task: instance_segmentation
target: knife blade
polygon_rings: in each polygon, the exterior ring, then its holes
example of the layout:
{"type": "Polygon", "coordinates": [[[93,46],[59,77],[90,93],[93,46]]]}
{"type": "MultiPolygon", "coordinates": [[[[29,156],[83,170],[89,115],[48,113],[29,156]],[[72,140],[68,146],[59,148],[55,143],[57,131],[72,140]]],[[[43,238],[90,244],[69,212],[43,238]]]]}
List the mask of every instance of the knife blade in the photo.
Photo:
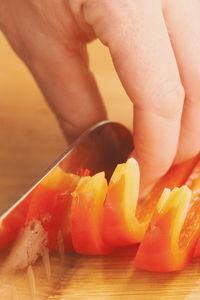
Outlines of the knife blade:
{"type": "Polygon", "coordinates": [[[106,178],[109,179],[115,167],[119,163],[124,162],[131,151],[133,147],[132,136],[128,129],[121,124],[115,122],[105,121],[101,121],[84,132],[75,142],[71,144],[65,152],[46,170],[44,174],[37,179],[35,183],[33,183],[31,187],[13,203],[4,208],[4,211],[0,211],[0,227],[6,223],[10,222],[10,218],[16,218],[17,221],[24,217],[19,215],[24,211],[24,206],[28,205],[28,197],[31,192],[58,166],[62,168],[66,172],[75,174],[79,174],[80,170],[85,169],[89,169],[91,175],[95,174],[101,171],[105,171],[106,178]],[[23,207],[23,209],[17,209],[21,207],[23,207]]]}

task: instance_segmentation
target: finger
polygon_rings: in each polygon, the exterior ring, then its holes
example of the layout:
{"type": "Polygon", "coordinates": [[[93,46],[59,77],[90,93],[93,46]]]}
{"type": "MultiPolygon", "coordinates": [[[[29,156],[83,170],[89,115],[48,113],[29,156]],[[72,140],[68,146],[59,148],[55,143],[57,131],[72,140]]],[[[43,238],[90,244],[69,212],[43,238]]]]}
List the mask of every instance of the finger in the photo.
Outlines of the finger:
{"type": "Polygon", "coordinates": [[[187,159],[199,153],[200,149],[200,0],[194,0],[190,1],[184,0],[178,0],[176,1],[167,1],[164,7],[164,12],[168,28],[181,75],[181,78],[185,89],[186,95],[182,120],[182,126],[179,144],[176,159],[177,163],[187,159]]]}
{"type": "Polygon", "coordinates": [[[9,20],[4,27],[4,32],[14,49],[29,67],[49,104],[53,109],[67,138],[71,140],[81,133],[85,129],[94,123],[106,118],[106,113],[95,81],[88,67],[88,61],[85,42],[94,38],[93,32],[89,30],[87,26],[83,28],[83,31],[78,27],[70,11],[66,2],[60,1],[53,2],[45,1],[31,2],[23,1],[21,7],[9,4],[9,10],[4,11],[9,20]],[[17,20],[21,17],[22,21],[17,20]]]}
{"type": "Polygon", "coordinates": [[[106,118],[106,113],[96,84],[92,74],[89,70],[86,62],[79,51],[69,51],[66,49],[55,49],[55,53],[52,48],[49,51],[48,56],[41,63],[38,69],[34,67],[39,64],[32,63],[29,65],[39,85],[50,105],[55,113],[68,140],[71,141],[76,137],[84,130],[93,124],[106,118]]]}
{"type": "Polygon", "coordinates": [[[104,43],[108,45],[117,71],[122,82],[130,98],[135,105],[134,132],[135,153],[139,162],[141,170],[141,183],[142,189],[144,192],[144,187],[153,183],[168,170],[174,159],[177,148],[184,97],[184,93],[182,87],[176,62],[162,14],[162,10],[160,5],[160,1],[138,1],[118,0],[114,6],[108,0],[101,1],[87,0],[83,8],[84,17],[89,24],[93,25],[96,33],[104,43]]]}

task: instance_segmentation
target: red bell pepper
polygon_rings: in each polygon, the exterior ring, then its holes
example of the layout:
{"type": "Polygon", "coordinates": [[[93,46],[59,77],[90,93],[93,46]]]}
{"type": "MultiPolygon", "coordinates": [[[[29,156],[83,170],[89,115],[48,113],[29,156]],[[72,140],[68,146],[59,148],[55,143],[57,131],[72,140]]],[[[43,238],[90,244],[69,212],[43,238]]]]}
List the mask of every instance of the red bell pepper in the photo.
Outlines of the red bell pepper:
{"type": "Polygon", "coordinates": [[[83,254],[108,254],[113,250],[103,241],[102,234],[102,229],[103,215],[104,203],[107,191],[107,183],[104,172],[102,172],[97,174],[92,177],[89,176],[81,178],[77,187],[73,193],[72,192],[73,197],[71,211],[71,229],[73,246],[76,252],[83,254]]]}
{"type": "Polygon", "coordinates": [[[200,156],[196,156],[196,157],[189,160],[181,164],[172,166],[165,176],[163,176],[157,183],[152,190],[145,198],[141,199],[137,207],[136,214],[138,221],[141,222],[146,218],[151,219],[153,212],[158,201],[162,193],[165,188],[173,189],[175,187],[180,187],[185,184],[188,178],[194,169],[200,158],[200,156]]]}
{"type": "Polygon", "coordinates": [[[165,176],[161,178],[147,197],[138,201],[139,173],[137,162],[131,157],[126,163],[117,166],[111,178],[108,189],[105,205],[103,230],[105,242],[112,246],[117,247],[141,242],[144,236],[158,200],[164,188],[167,187],[171,188],[182,185],[188,177],[197,161],[198,157],[179,165],[173,166],[165,176]]]}
{"type": "Polygon", "coordinates": [[[134,158],[129,158],[126,163],[121,164],[117,165],[117,166],[113,173],[109,183],[107,196],[106,198],[104,210],[103,235],[105,242],[110,245],[114,247],[122,246],[127,245],[140,240],[140,235],[143,230],[144,224],[139,224],[135,217],[135,213],[138,199],[139,185],[139,167],[137,162],[134,158]]]}
{"type": "Polygon", "coordinates": [[[163,193],[159,201],[147,231],[136,255],[134,266],[136,267],[152,271],[167,272],[172,271],[181,270],[192,260],[195,245],[200,234],[200,189],[199,191],[200,183],[199,172],[200,160],[186,184],[193,190],[193,194],[187,186],[184,186],[179,189],[175,188],[171,193],[167,188],[163,193]]]}
{"type": "Polygon", "coordinates": [[[72,251],[71,235],[69,225],[69,216],[71,204],[71,194],[74,190],[79,180],[79,176],[71,174],[65,173],[61,168],[57,167],[53,172],[49,173],[45,179],[35,188],[29,196],[30,202],[29,208],[26,220],[26,224],[28,224],[32,221],[39,220],[44,228],[48,234],[48,240],[49,242],[48,247],[52,250],[58,250],[58,239],[63,238],[64,246],[66,251],[72,251]]]}
{"type": "MultiPolygon", "coordinates": [[[[187,183],[190,188],[192,189],[193,193],[194,202],[193,205],[193,214],[191,214],[191,220],[189,220],[193,225],[197,229],[200,224],[200,162],[195,169],[187,183]]],[[[198,237],[194,252],[194,257],[199,256],[200,256],[200,237],[198,237]]]]}

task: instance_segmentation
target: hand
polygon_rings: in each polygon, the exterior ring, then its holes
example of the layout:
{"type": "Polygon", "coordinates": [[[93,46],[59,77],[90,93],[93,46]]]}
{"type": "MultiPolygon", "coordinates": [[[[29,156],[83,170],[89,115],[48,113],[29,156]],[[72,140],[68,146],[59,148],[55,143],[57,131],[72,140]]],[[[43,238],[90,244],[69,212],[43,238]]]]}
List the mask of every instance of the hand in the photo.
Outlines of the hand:
{"type": "Polygon", "coordinates": [[[74,137],[91,124],[107,117],[97,88],[93,78],[88,69],[86,47],[86,43],[98,37],[109,49],[117,72],[127,93],[134,105],[134,139],[135,149],[134,154],[140,164],[142,193],[167,171],[173,162],[178,163],[191,157],[200,152],[200,26],[200,0],[153,0],[149,1],[139,0],[29,0],[1,0],[0,7],[0,26],[15,50],[28,66],[34,75],[46,98],[56,113],[62,127],[68,136],[74,137]]]}

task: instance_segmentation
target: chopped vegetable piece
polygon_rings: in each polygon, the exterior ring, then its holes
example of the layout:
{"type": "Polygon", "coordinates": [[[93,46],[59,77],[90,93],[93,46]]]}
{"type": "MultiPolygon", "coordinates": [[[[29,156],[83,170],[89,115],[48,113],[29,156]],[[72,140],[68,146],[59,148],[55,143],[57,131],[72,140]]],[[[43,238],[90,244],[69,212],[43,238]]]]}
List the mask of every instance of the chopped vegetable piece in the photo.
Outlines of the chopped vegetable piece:
{"type": "MultiPolygon", "coordinates": [[[[135,261],[135,267],[153,271],[164,271],[162,272],[181,270],[190,262],[194,253],[194,248],[200,233],[200,175],[200,159],[196,166],[186,182],[186,184],[193,192],[187,209],[187,200],[183,197],[180,201],[179,206],[174,206],[174,201],[176,204],[181,195],[176,195],[164,201],[159,202],[147,232],[139,248],[135,261]],[[160,208],[163,204],[163,207],[168,206],[169,210],[161,209],[160,208]]],[[[195,255],[198,255],[198,243],[197,243],[195,255]]]]}
{"type": "Polygon", "coordinates": [[[185,186],[176,191],[174,195],[163,200],[164,194],[158,204],[147,232],[139,248],[135,261],[135,265],[136,267],[154,271],[174,271],[183,269],[191,260],[193,255],[198,256],[198,241],[194,255],[194,248],[200,233],[200,159],[196,166],[186,182],[186,185],[192,190],[191,199],[188,207],[187,200],[187,192],[180,197],[182,189],[186,190],[185,186]]]}
{"type": "Polygon", "coordinates": [[[139,240],[141,233],[144,229],[142,228],[143,224],[139,224],[135,216],[136,207],[138,199],[139,185],[139,168],[138,164],[136,160],[131,158],[125,163],[119,164],[114,171],[109,183],[107,196],[105,202],[104,215],[103,232],[104,240],[109,244],[116,247],[131,244],[139,240]]]}
{"type": "Polygon", "coordinates": [[[72,194],[73,198],[71,210],[71,230],[72,236],[73,246],[76,252],[83,254],[104,254],[111,253],[112,249],[104,243],[102,236],[102,229],[103,215],[104,203],[107,191],[107,183],[104,172],[102,172],[90,177],[85,177],[81,178],[78,185],[76,189],[72,194]]]}
{"type": "MultiPolygon", "coordinates": [[[[64,259],[64,251],[70,251],[74,248],[76,252],[83,254],[109,254],[117,247],[142,242],[135,257],[135,266],[147,270],[165,272],[183,269],[190,261],[193,255],[200,256],[200,155],[193,159],[180,165],[173,166],[165,176],[161,178],[147,197],[138,200],[139,186],[139,167],[137,161],[131,157],[126,163],[120,164],[115,169],[108,185],[103,171],[91,177],[87,169],[80,169],[79,175],[65,173],[59,166],[50,172],[45,178],[25,199],[0,225],[0,248],[7,246],[17,235],[21,231],[15,245],[14,250],[9,258],[10,265],[21,268],[34,263],[39,255],[43,256],[47,278],[50,279],[50,265],[48,253],[49,249],[59,251],[62,263],[64,259]],[[26,255],[20,255],[25,251],[26,255]]],[[[32,270],[29,266],[28,271],[32,296],[34,292],[34,283],[32,270]]]]}
{"type": "Polygon", "coordinates": [[[190,203],[192,194],[190,190],[186,185],[180,188],[174,188],[171,193],[169,189],[165,189],[157,205],[153,216],[147,231],[136,255],[134,267],[152,271],[165,272],[180,270],[184,268],[192,258],[195,239],[190,240],[189,244],[185,247],[181,248],[179,243],[181,230],[184,224],[190,203]]]}
{"type": "Polygon", "coordinates": [[[45,180],[44,180],[34,189],[30,195],[30,203],[26,221],[27,225],[32,220],[40,220],[45,230],[47,231],[49,243],[48,247],[52,250],[58,250],[58,232],[61,232],[63,238],[65,250],[69,252],[72,250],[71,236],[69,226],[69,216],[71,204],[71,194],[74,190],[78,182],[79,178],[78,176],[71,174],[65,173],[61,168],[57,167],[53,172],[49,173],[45,180]]]}
{"type": "Polygon", "coordinates": [[[136,216],[139,222],[142,222],[148,219],[147,225],[149,223],[158,200],[160,197],[162,193],[165,188],[173,189],[175,187],[180,187],[186,183],[186,181],[192,172],[198,162],[200,158],[200,156],[196,156],[196,157],[189,160],[181,164],[172,166],[165,176],[162,177],[157,183],[149,194],[144,198],[139,201],[136,212],[136,216]]]}
{"type": "Polygon", "coordinates": [[[165,176],[160,179],[148,196],[138,201],[139,173],[137,162],[132,158],[125,163],[117,166],[111,178],[108,189],[108,193],[106,198],[104,216],[104,238],[107,243],[114,246],[122,246],[141,242],[144,236],[158,200],[163,190],[166,186],[170,188],[183,185],[197,162],[198,158],[197,157],[179,165],[173,166],[165,176]]]}
{"type": "Polygon", "coordinates": [[[189,246],[188,245],[194,238],[195,242],[200,233],[200,159],[194,170],[187,181],[186,184],[192,191],[192,201],[190,202],[190,206],[183,226],[180,235],[179,244],[180,248],[184,248],[189,246]]]}
{"type": "MultiPolygon", "coordinates": [[[[194,171],[191,175],[188,181],[187,180],[187,185],[190,187],[193,192],[193,201],[192,206],[190,210],[190,219],[188,218],[189,225],[188,223],[188,225],[189,229],[194,230],[195,228],[198,232],[198,228],[200,227],[200,159],[199,162],[194,171]]],[[[198,237],[194,253],[194,256],[200,256],[200,237],[198,237]]],[[[187,233],[190,234],[190,233],[191,232],[187,233]]]]}

